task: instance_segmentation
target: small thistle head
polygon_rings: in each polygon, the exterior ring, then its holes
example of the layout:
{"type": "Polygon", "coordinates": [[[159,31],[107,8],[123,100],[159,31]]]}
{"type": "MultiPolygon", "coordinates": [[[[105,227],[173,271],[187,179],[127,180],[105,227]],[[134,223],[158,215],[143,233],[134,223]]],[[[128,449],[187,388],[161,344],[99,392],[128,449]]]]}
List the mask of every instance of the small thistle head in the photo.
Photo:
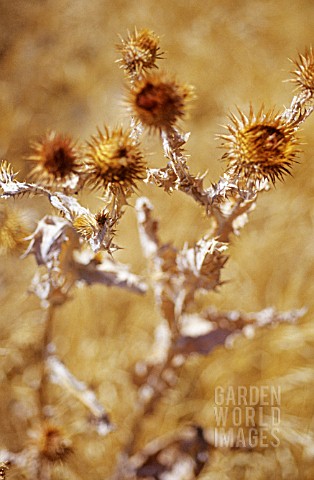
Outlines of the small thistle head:
{"type": "Polygon", "coordinates": [[[84,238],[87,240],[89,240],[95,236],[101,228],[105,227],[106,224],[110,225],[111,224],[109,216],[105,211],[101,210],[94,215],[92,214],[84,214],[79,216],[74,219],[73,224],[74,229],[84,238]]]}
{"type": "Polygon", "coordinates": [[[15,208],[11,208],[7,205],[1,204],[0,207],[0,255],[3,254],[14,253],[21,254],[26,249],[27,245],[26,237],[30,235],[31,231],[30,227],[28,224],[26,216],[21,212],[15,208]]]}
{"type": "Polygon", "coordinates": [[[72,451],[71,441],[65,434],[62,428],[58,426],[47,423],[43,426],[41,431],[37,433],[35,440],[37,448],[41,456],[45,459],[50,462],[54,462],[65,461],[69,455],[72,451]]]}
{"type": "Polygon", "coordinates": [[[178,83],[175,79],[169,77],[164,74],[155,73],[147,75],[135,81],[133,87],[129,93],[128,100],[132,113],[138,120],[151,129],[166,130],[170,128],[180,119],[184,117],[188,103],[193,97],[194,90],[192,86],[178,83]]]}
{"type": "Polygon", "coordinates": [[[102,187],[106,189],[108,187],[120,186],[125,191],[135,186],[136,181],[145,178],[146,172],[146,165],[144,161],[138,144],[132,138],[130,130],[123,131],[121,127],[110,132],[106,126],[103,134],[99,129],[97,135],[93,136],[91,140],[87,145],[84,169],[87,179],[88,184],[95,188],[102,187]]]}
{"type": "Polygon", "coordinates": [[[268,179],[274,183],[278,179],[283,179],[284,174],[289,174],[292,165],[295,161],[295,157],[298,152],[294,126],[285,122],[280,115],[276,114],[272,111],[264,113],[262,108],[256,116],[251,107],[248,118],[239,110],[239,118],[232,114],[230,116],[232,124],[225,127],[229,130],[229,135],[219,135],[224,141],[222,146],[229,151],[223,156],[228,162],[228,168],[236,174],[256,180],[268,179]]]}
{"type": "Polygon", "coordinates": [[[294,61],[296,68],[292,73],[296,76],[292,81],[297,84],[297,87],[303,91],[308,97],[313,97],[314,93],[314,54],[311,46],[305,53],[304,55],[300,54],[298,60],[294,61]]]}
{"type": "Polygon", "coordinates": [[[59,134],[53,131],[49,131],[40,141],[31,143],[33,153],[27,158],[36,163],[29,176],[34,180],[42,183],[48,186],[53,186],[57,185],[66,187],[73,176],[77,176],[79,163],[79,151],[75,143],[70,136],[59,134]]]}
{"type": "Polygon", "coordinates": [[[116,47],[121,52],[122,58],[118,60],[124,70],[131,76],[138,75],[142,72],[153,68],[157,68],[156,61],[162,58],[159,45],[159,38],[153,31],[146,29],[140,30],[139,32],[135,29],[133,34],[128,33],[128,38],[125,40],[121,38],[121,44],[116,47]]]}

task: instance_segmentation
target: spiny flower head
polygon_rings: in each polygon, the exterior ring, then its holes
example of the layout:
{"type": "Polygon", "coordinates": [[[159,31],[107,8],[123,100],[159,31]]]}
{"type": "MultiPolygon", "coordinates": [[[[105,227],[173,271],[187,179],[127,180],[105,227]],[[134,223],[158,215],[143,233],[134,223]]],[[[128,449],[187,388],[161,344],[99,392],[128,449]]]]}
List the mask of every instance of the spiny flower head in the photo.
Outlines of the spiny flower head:
{"type": "Polygon", "coordinates": [[[6,254],[11,252],[21,254],[26,249],[27,245],[26,237],[30,235],[31,230],[26,217],[23,213],[16,209],[3,204],[0,204],[0,254],[6,254]]]}
{"type": "Polygon", "coordinates": [[[108,214],[105,211],[101,210],[94,215],[92,214],[84,214],[77,217],[75,219],[73,222],[73,226],[76,231],[86,239],[88,240],[98,233],[99,229],[103,228],[108,222],[108,227],[110,227],[112,223],[108,214]]]}
{"type": "Polygon", "coordinates": [[[51,462],[64,461],[69,455],[72,451],[71,441],[65,434],[62,428],[58,426],[49,423],[45,423],[40,431],[36,432],[34,440],[36,442],[38,450],[43,458],[51,462]]]}
{"type": "Polygon", "coordinates": [[[152,68],[156,68],[156,60],[160,59],[162,54],[159,51],[159,38],[153,31],[146,29],[142,29],[138,33],[136,27],[133,34],[128,33],[128,38],[125,40],[121,38],[121,45],[116,46],[122,54],[122,58],[117,61],[121,63],[121,67],[125,69],[127,73],[133,75],[152,68]]]}
{"type": "Polygon", "coordinates": [[[255,116],[251,107],[248,118],[239,110],[239,118],[232,114],[230,116],[232,124],[225,127],[229,130],[229,135],[218,135],[224,140],[223,147],[228,148],[228,152],[224,156],[228,162],[228,168],[235,173],[244,177],[259,180],[265,179],[270,180],[275,183],[276,179],[282,179],[285,174],[289,174],[291,166],[295,161],[295,157],[298,152],[297,146],[298,142],[295,136],[295,128],[292,124],[285,123],[281,116],[271,111],[264,113],[262,108],[255,116]]]}
{"type": "Polygon", "coordinates": [[[292,73],[296,76],[292,81],[297,84],[298,88],[305,92],[309,97],[313,97],[314,93],[314,54],[311,46],[305,53],[304,55],[300,54],[298,60],[294,61],[294,63],[297,68],[292,73]]]}
{"type": "Polygon", "coordinates": [[[121,128],[114,129],[111,133],[106,126],[103,134],[99,129],[97,135],[93,136],[91,140],[87,145],[86,155],[84,169],[87,179],[88,184],[95,188],[102,187],[106,189],[107,187],[120,186],[124,189],[128,189],[134,187],[137,180],[144,179],[146,175],[146,165],[143,159],[138,143],[133,140],[130,130],[124,130],[121,128]]]}
{"type": "Polygon", "coordinates": [[[35,163],[34,169],[29,173],[31,178],[48,186],[56,185],[65,186],[75,175],[78,180],[79,151],[75,143],[70,136],[59,134],[53,131],[49,131],[40,141],[31,143],[33,154],[27,158],[35,163]]]}
{"type": "Polygon", "coordinates": [[[153,68],[157,68],[156,61],[161,58],[162,53],[159,52],[159,38],[153,31],[146,29],[141,30],[137,33],[136,27],[133,34],[128,33],[128,38],[125,40],[121,38],[121,45],[116,46],[123,56],[118,61],[127,73],[131,75],[131,76],[140,74],[143,71],[153,68]]]}
{"type": "Polygon", "coordinates": [[[185,116],[187,104],[193,97],[194,90],[192,86],[178,83],[175,79],[169,77],[163,73],[146,74],[142,79],[137,79],[129,93],[128,100],[132,112],[138,120],[151,129],[166,130],[170,128],[180,119],[185,116]]]}

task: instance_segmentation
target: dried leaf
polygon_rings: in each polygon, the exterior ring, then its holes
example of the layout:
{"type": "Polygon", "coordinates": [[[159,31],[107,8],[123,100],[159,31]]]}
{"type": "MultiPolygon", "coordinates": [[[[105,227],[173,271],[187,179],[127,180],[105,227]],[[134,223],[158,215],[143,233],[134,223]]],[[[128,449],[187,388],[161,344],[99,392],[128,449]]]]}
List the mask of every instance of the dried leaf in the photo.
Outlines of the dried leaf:
{"type": "Polygon", "coordinates": [[[62,276],[58,270],[46,273],[36,272],[34,276],[30,287],[28,292],[34,293],[40,300],[44,309],[51,305],[62,305],[69,298],[68,293],[70,289],[71,285],[67,283],[65,278],[62,276]]]}
{"type": "Polygon", "coordinates": [[[109,286],[113,286],[126,289],[136,293],[145,293],[147,289],[147,286],[143,279],[136,275],[131,273],[128,266],[115,261],[110,257],[101,252],[96,255],[86,249],[82,251],[74,251],[73,267],[78,281],[82,281],[89,285],[96,283],[103,284],[109,286]]]}
{"type": "Polygon", "coordinates": [[[31,240],[28,248],[24,255],[34,254],[38,265],[45,265],[50,269],[60,255],[63,244],[68,240],[67,231],[70,226],[68,221],[55,216],[46,216],[39,221],[35,231],[29,238],[31,240]]]}
{"type": "Polygon", "coordinates": [[[133,478],[151,480],[193,480],[198,476],[209,459],[209,452],[210,448],[204,436],[203,429],[199,425],[186,428],[179,433],[173,434],[169,437],[156,439],[145,447],[144,449],[130,458],[129,466],[130,474],[124,478],[133,478]]]}
{"type": "Polygon", "coordinates": [[[274,327],[279,324],[284,323],[294,323],[306,313],[305,309],[294,310],[287,312],[277,312],[272,308],[268,308],[258,312],[246,314],[238,311],[220,312],[211,307],[200,314],[184,315],[182,325],[181,332],[182,336],[178,338],[174,348],[179,354],[187,355],[193,352],[205,355],[209,353],[216,345],[226,345],[231,346],[236,336],[242,334],[251,339],[257,329],[265,327],[274,327]]]}
{"type": "Polygon", "coordinates": [[[189,336],[183,336],[179,337],[174,347],[174,351],[179,354],[186,356],[192,353],[197,353],[202,355],[206,355],[212,351],[215,347],[220,345],[224,345],[226,340],[230,335],[230,331],[226,329],[216,329],[206,334],[195,337],[189,336]]]}
{"type": "Polygon", "coordinates": [[[90,211],[84,207],[82,207],[78,201],[74,198],[70,196],[64,194],[60,192],[53,193],[55,194],[50,194],[49,198],[51,205],[62,213],[69,222],[73,221],[76,216],[90,214],[90,211]]]}

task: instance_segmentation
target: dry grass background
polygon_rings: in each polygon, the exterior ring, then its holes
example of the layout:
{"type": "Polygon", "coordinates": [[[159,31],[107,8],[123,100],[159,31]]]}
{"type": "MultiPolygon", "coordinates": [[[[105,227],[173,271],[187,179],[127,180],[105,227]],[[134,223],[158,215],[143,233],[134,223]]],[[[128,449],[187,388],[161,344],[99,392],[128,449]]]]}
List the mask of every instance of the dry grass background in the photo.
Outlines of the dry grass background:
{"type": "MultiPolygon", "coordinates": [[[[292,95],[292,84],[283,83],[292,67],[287,58],[294,58],[313,42],[314,9],[312,0],[286,1],[239,0],[175,1],[78,0],[74,2],[62,0],[0,0],[0,155],[21,170],[20,178],[30,169],[22,157],[29,152],[29,140],[51,128],[85,140],[105,123],[113,126],[126,119],[122,102],[124,85],[123,74],[115,64],[117,36],[136,26],[151,28],[161,37],[161,46],[167,55],[161,66],[196,86],[197,98],[184,129],[192,132],[188,143],[192,172],[208,171],[208,180],[217,180],[223,169],[214,135],[222,131],[229,110],[237,106],[247,111],[250,101],[257,108],[263,103],[266,107],[288,105],[292,95]]],[[[154,417],[144,422],[138,441],[139,447],[157,436],[190,422],[199,422],[206,427],[212,423],[213,390],[215,385],[243,385],[279,382],[283,389],[282,417],[303,437],[313,429],[313,370],[314,330],[311,322],[314,311],[314,287],[313,206],[314,166],[312,160],[314,148],[313,118],[309,118],[302,131],[306,145],[292,176],[262,197],[240,237],[234,239],[224,277],[228,282],[218,293],[201,300],[200,304],[211,303],[225,309],[256,311],[271,305],[281,310],[308,306],[308,312],[298,326],[282,326],[275,330],[259,332],[254,340],[239,340],[232,352],[219,348],[209,357],[194,357],[187,363],[177,387],[162,400],[154,417]]],[[[118,429],[103,440],[87,429],[78,406],[57,389],[52,390],[57,417],[71,434],[75,452],[66,465],[58,469],[54,478],[108,478],[119,450],[130,434],[136,391],[130,378],[134,363],[149,354],[158,317],[151,295],[141,297],[125,292],[92,287],[73,291],[73,299],[58,311],[53,333],[59,355],[73,373],[93,387],[110,414],[118,429]]],[[[37,300],[25,294],[35,267],[33,260],[2,257],[0,268],[0,331],[2,347],[9,349],[9,354],[1,355],[0,446],[17,452],[27,440],[27,430],[34,427],[33,418],[36,407],[31,385],[38,375],[36,364],[36,343],[40,342],[41,313],[37,300]]],[[[301,447],[296,434],[277,451],[213,453],[211,463],[201,475],[201,479],[310,479],[314,477],[313,452],[301,447]]],[[[176,245],[199,238],[206,230],[206,221],[198,207],[180,193],[170,196],[147,185],[139,192],[151,197],[160,220],[163,239],[173,240],[176,245]]],[[[119,244],[124,248],[116,257],[133,265],[134,272],[143,273],[146,267],[140,251],[134,210],[130,209],[119,225],[119,244]]],[[[149,164],[161,166],[164,162],[158,141],[146,134],[145,145],[149,164]]],[[[46,205],[37,198],[21,200],[33,221],[42,214],[46,205]]],[[[7,478],[21,478],[13,469],[7,478]]],[[[87,202],[91,208],[95,199],[88,197],[87,202]]]]}

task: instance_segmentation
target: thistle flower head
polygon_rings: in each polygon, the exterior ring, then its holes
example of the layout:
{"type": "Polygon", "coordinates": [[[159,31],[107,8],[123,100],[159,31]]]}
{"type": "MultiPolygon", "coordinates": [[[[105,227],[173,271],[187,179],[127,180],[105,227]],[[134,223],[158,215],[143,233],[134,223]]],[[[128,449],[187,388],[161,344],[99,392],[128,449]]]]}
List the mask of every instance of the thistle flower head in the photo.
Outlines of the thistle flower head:
{"type": "Polygon", "coordinates": [[[180,119],[185,116],[187,104],[193,97],[193,86],[178,83],[174,78],[170,78],[162,73],[156,73],[154,74],[148,74],[144,77],[135,81],[133,87],[129,92],[128,101],[132,112],[138,120],[151,129],[166,130],[170,128],[180,119]]]}
{"type": "Polygon", "coordinates": [[[64,461],[69,455],[72,451],[71,442],[67,437],[62,429],[58,426],[48,423],[43,425],[41,431],[36,432],[34,439],[37,445],[38,450],[43,458],[51,462],[64,461]]]}
{"type": "Polygon", "coordinates": [[[106,223],[110,224],[109,215],[105,211],[101,210],[94,215],[90,214],[84,214],[77,217],[75,219],[73,222],[73,226],[76,231],[83,237],[88,240],[92,238],[99,230],[99,229],[105,227],[106,223]]]}
{"type": "Polygon", "coordinates": [[[229,151],[223,156],[228,162],[228,168],[235,173],[244,177],[259,180],[265,179],[270,180],[274,183],[278,179],[282,179],[285,174],[289,174],[291,166],[295,161],[295,157],[298,152],[294,126],[284,122],[281,116],[271,111],[264,113],[262,108],[255,116],[252,109],[251,107],[248,118],[239,110],[239,118],[232,114],[230,116],[232,123],[225,127],[229,130],[229,135],[219,135],[224,141],[222,146],[229,151]]]}
{"type": "Polygon", "coordinates": [[[132,138],[130,130],[123,131],[121,127],[110,132],[106,126],[103,134],[99,129],[97,135],[93,136],[91,140],[87,145],[86,156],[84,170],[87,176],[87,181],[93,188],[102,187],[106,189],[108,186],[112,187],[117,185],[126,190],[135,186],[136,181],[145,178],[146,170],[144,161],[138,145],[132,138]]]}
{"type": "Polygon", "coordinates": [[[7,205],[1,204],[0,207],[0,254],[15,253],[21,254],[26,248],[27,244],[26,238],[31,232],[25,215],[15,208],[11,208],[7,205]]]}
{"type": "Polygon", "coordinates": [[[33,153],[27,158],[36,163],[30,174],[31,178],[48,186],[58,185],[61,186],[66,186],[71,177],[78,174],[79,158],[79,152],[75,143],[70,136],[59,134],[53,131],[49,131],[40,141],[31,143],[33,153]]]}
{"type": "Polygon", "coordinates": [[[157,60],[162,58],[159,45],[159,38],[153,31],[146,29],[141,30],[137,32],[136,27],[133,34],[128,33],[128,38],[125,40],[121,38],[121,44],[117,46],[118,50],[122,53],[122,58],[118,60],[124,70],[132,76],[137,75],[144,71],[148,70],[152,68],[157,68],[156,63],[157,60]]]}
{"type": "Polygon", "coordinates": [[[300,54],[298,60],[294,61],[296,68],[292,73],[296,76],[292,81],[297,84],[297,87],[307,94],[309,97],[313,97],[314,93],[314,54],[311,46],[305,53],[304,55],[300,54]]]}

